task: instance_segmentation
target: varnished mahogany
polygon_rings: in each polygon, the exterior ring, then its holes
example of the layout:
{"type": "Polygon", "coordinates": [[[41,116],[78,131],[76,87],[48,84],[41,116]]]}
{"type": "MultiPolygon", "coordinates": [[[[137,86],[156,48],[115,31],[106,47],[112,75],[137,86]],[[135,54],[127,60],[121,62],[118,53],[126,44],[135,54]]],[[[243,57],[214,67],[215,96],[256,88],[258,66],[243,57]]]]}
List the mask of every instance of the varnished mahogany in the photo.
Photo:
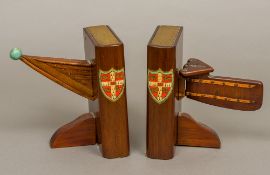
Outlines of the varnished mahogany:
{"type": "MultiPolygon", "coordinates": [[[[159,103],[155,101],[150,93],[149,86],[148,84],[147,96],[147,156],[154,159],[171,159],[174,154],[174,148],[176,137],[176,130],[177,124],[175,114],[175,100],[174,91],[169,95],[165,102],[159,103]]],[[[176,56],[182,57],[176,54],[177,44],[181,45],[181,41],[178,41],[182,31],[182,28],[177,26],[159,26],[156,30],[153,36],[150,40],[147,49],[147,65],[148,71],[158,71],[158,70],[166,72],[172,70],[173,74],[177,74],[176,65],[176,56]],[[165,40],[167,35],[170,35],[170,41],[165,40]]],[[[148,82],[149,84],[149,75],[148,77],[148,82]]]]}
{"type": "Polygon", "coordinates": [[[99,143],[103,157],[110,158],[125,157],[129,155],[129,141],[127,103],[125,81],[124,45],[108,25],[86,27],[83,31],[86,60],[79,60],[60,58],[53,58],[24,55],[21,56],[21,60],[26,64],[35,70],[53,81],[66,88],[88,99],[89,101],[90,112],[79,117],[70,123],[63,126],[56,131],[51,139],[50,146],[54,148],[89,145],[99,143]],[[117,89],[121,86],[121,94],[117,89]],[[116,74],[117,70],[121,74],[116,74]],[[102,87],[103,83],[107,87],[102,87]],[[112,99],[118,95],[117,99],[112,99]],[[106,75],[104,72],[108,72],[106,75]]]}
{"type": "Polygon", "coordinates": [[[178,128],[177,133],[176,145],[185,146],[204,147],[215,148],[219,148],[221,147],[221,143],[219,138],[215,131],[210,128],[207,126],[194,120],[189,114],[185,113],[179,113],[177,119],[178,128]]]}
{"type": "Polygon", "coordinates": [[[61,58],[55,58],[35,56],[23,55],[20,61],[22,61],[33,69],[60,85],[86,98],[91,100],[95,100],[97,96],[97,86],[92,83],[97,81],[97,73],[96,66],[94,62],[89,62],[86,60],[80,60],[61,58]]]}
{"type": "Polygon", "coordinates": [[[263,84],[261,81],[245,79],[226,77],[209,75],[209,73],[215,71],[212,67],[198,59],[191,58],[178,73],[186,79],[186,90],[185,94],[188,98],[205,103],[221,107],[232,109],[247,111],[251,111],[259,109],[261,107],[263,98],[263,84]]]}
{"type": "Polygon", "coordinates": [[[220,148],[221,144],[218,136],[215,131],[203,124],[196,121],[189,115],[185,113],[179,113],[179,106],[174,99],[179,100],[185,97],[208,104],[232,109],[249,111],[258,109],[262,106],[263,89],[263,85],[261,81],[215,76],[208,75],[215,70],[212,67],[198,59],[192,58],[182,67],[181,65],[182,57],[182,27],[176,26],[158,26],[148,44],[147,63],[147,68],[155,71],[148,75],[147,106],[147,157],[157,159],[169,159],[173,157],[174,153],[174,145],[187,146],[193,146],[215,148],[220,148]],[[168,86],[168,78],[166,78],[167,70],[173,69],[174,74],[173,83],[168,86]],[[174,87],[173,92],[167,99],[165,95],[171,85],[174,87]],[[155,96],[162,99],[161,93],[165,99],[161,102],[155,100],[155,96]],[[162,78],[158,78],[158,74],[162,74],[162,78]],[[153,80],[153,76],[157,77],[155,81],[153,80]]]}
{"type": "MultiPolygon", "coordinates": [[[[108,100],[101,91],[101,83],[97,84],[98,89],[99,123],[100,138],[101,142],[100,146],[103,156],[107,158],[125,157],[129,155],[129,139],[128,121],[127,104],[125,83],[124,86],[123,95],[115,102],[108,100]]],[[[122,42],[112,31],[108,26],[93,26],[95,27],[84,28],[84,36],[88,38],[92,44],[89,46],[93,46],[95,48],[90,48],[85,47],[85,49],[94,50],[95,54],[95,61],[98,71],[108,71],[112,68],[118,70],[125,69],[124,54],[124,46],[122,42]]],[[[87,39],[85,42],[88,43],[87,39]]]]}
{"type": "Polygon", "coordinates": [[[93,115],[89,113],[86,113],[69,123],[60,128],[55,132],[50,141],[50,146],[53,148],[57,148],[70,147],[79,146],[92,145],[96,144],[96,126],[95,119],[93,115]]]}

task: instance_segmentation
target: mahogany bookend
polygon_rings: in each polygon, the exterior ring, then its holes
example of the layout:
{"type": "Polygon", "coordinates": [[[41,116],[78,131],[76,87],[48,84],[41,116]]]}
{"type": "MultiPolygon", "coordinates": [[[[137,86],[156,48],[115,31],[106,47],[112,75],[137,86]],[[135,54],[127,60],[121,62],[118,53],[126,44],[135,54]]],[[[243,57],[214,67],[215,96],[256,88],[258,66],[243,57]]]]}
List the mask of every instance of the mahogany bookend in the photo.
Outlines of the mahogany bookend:
{"type": "Polygon", "coordinates": [[[181,99],[185,97],[204,103],[221,107],[238,110],[251,111],[257,110],[261,107],[263,98],[263,83],[259,81],[253,80],[215,76],[208,75],[215,70],[209,65],[198,59],[192,58],[182,67],[183,40],[182,27],[178,26],[158,26],[148,44],[147,51],[147,77],[148,75],[147,85],[147,157],[155,159],[171,159],[174,155],[174,145],[203,147],[214,148],[221,148],[220,140],[217,134],[207,126],[196,121],[186,113],[178,114],[181,110],[181,99]]]}
{"type": "Polygon", "coordinates": [[[185,113],[179,113],[178,117],[177,118],[178,127],[177,132],[177,136],[176,145],[183,146],[203,147],[214,148],[219,148],[221,147],[221,143],[219,138],[215,131],[205,125],[194,120],[189,114],[185,113]]]}
{"type": "Polygon", "coordinates": [[[83,115],[70,123],[63,126],[57,130],[51,139],[51,147],[54,148],[89,145],[99,143],[103,157],[108,158],[112,158],[125,157],[129,155],[129,143],[128,120],[125,75],[124,50],[124,45],[108,25],[86,27],[83,31],[84,39],[84,44],[86,60],[80,60],[60,58],[54,58],[34,56],[22,55],[21,51],[17,49],[13,49],[10,54],[12,59],[20,59],[26,64],[41,74],[69,90],[89,100],[89,113],[83,115]]]}
{"type": "Polygon", "coordinates": [[[50,141],[50,144],[51,148],[57,148],[70,147],[79,146],[92,145],[96,144],[96,127],[95,120],[94,116],[90,113],[87,113],[82,115],[73,121],[63,126],[56,131],[53,135],[50,141]]]}

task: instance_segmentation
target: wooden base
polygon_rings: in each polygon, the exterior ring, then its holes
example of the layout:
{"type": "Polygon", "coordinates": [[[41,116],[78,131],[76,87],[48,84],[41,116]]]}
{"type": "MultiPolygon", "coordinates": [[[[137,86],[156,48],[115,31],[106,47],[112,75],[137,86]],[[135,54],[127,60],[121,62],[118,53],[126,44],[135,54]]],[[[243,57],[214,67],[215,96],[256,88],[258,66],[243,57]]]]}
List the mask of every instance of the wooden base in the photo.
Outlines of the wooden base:
{"type": "MultiPolygon", "coordinates": [[[[53,135],[51,139],[50,144],[51,148],[59,148],[81,146],[92,145],[96,144],[98,140],[97,135],[97,128],[95,119],[91,113],[87,113],[82,115],[73,121],[63,126],[56,131],[53,135]]],[[[177,117],[177,123],[178,127],[177,130],[177,134],[176,145],[179,146],[204,147],[211,148],[220,148],[221,144],[220,140],[216,132],[207,126],[194,120],[188,113],[183,113],[177,117]]]]}
{"type": "Polygon", "coordinates": [[[185,113],[181,113],[177,118],[178,129],[177,130],[177,138],[176,145],[184,146],[201,147],[215,148],[219,148],[221,147],[221,143],[219,138],[215,131],[210,128],[207,126],[194,120],[191,116],[185,113]]]}
{"type": "Polygon", "coordinates": [[[50,141],[50,144],[51,148],[59,148],[70,147],[79,146],[92,145],[96,144],[96,126],[95,119],[92,114],[88,113],[82,115],[73,121],[63,126],[56,131],[53,135],[50,141]]]}

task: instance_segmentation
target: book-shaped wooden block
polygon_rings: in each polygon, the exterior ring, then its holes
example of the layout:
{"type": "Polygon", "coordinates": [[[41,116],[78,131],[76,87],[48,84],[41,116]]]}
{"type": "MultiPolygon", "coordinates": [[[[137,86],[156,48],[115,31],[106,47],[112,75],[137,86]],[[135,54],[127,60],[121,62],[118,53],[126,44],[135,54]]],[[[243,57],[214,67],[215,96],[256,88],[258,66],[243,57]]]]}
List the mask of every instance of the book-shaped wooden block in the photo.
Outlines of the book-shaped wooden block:
{"type": "Polygon", "coordinates": [[[189,115],[185,113],[181,113],[181,103],[175,101],[180,100],[185,97],[208,104],[231,109],[250,111],[259,109],[262,105],[263,89],[263,85],[260,81],[226,77],[214,76],[208,75],[215,70],[210,66],[200,60],[192,58],[182,67],[182,56],[183,50],[182,46],[183,28],[179,26],[158,26],[148,44],[147,55],[147,71],[148,77],[147,84],[148,88],[147,93],[147,156],[156,159],[169,159],[173,157],[174,153],[174,145],[193,146],[216,148],[220,148],[221,143],[217,134],[209,127],[196,121],[189,115]]]}
{"type": "Polygon", "coordinates": [[[178,86],[175,80],[178,75],[177,67],[181,66],[182,54],[182,39],[181,35],[182,31],[182,27],[178,26],[158,26],[148,44],[147,51],[147,72],[148,76],[147,105],[147,156],[151,158],[162,159],[169,159],[173,157],[174,153],[174,148],[176,137],[176,130],[177,124],[175,110],[175,86],[178,86]],[[176,60],[180,60],[177,64],[176,60]]]}
{"type": "Polygon", "coordinates": [[[103,157],[110,158],[124,157],[129,155],[129,145],[128,120],[125,75],[124,50],[124,46],[122,42],[110,28],[109,26],[103,25],[84,28],[83,32],[86,60],[79,60],[59,58],[53,58],[22,55],[21,51],[17,49],[13,49],[10,54],[12,59],[20,59],[32,68],[60,85],[88,99],[90,112],[81,116],[70,123],[65,125],[56,131],[51,140],[51,147],[54,148],[86,145],[99,143],[103,157]]]}

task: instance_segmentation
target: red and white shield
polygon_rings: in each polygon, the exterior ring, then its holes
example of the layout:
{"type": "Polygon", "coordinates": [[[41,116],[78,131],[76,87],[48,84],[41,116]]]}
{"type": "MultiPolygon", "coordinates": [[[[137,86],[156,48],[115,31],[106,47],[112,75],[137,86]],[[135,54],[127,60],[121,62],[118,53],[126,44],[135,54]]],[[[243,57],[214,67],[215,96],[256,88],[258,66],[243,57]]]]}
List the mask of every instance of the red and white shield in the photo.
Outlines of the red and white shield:
{"type": "Polygon", "coordinates": [[[105,71],[99,70],[99,78],[100,88],[104,96],[109,100],[113,102],[117,101],[121,96],[123,93],[125,86],[125,76],[124,69],[117,70],[113,68],[112,67],[109,71],[105,71]]]}
{"type": "Polygon", "coordinates": [[[174,80],[174,73],[172,68],[171,70],[166,72],[159,69],[155,71],[149,70],[148,68],[148,89],[151,96],[154,100],[156,102],[159,104],[165,102],[171,93],[173,88],[174,80]]]}

